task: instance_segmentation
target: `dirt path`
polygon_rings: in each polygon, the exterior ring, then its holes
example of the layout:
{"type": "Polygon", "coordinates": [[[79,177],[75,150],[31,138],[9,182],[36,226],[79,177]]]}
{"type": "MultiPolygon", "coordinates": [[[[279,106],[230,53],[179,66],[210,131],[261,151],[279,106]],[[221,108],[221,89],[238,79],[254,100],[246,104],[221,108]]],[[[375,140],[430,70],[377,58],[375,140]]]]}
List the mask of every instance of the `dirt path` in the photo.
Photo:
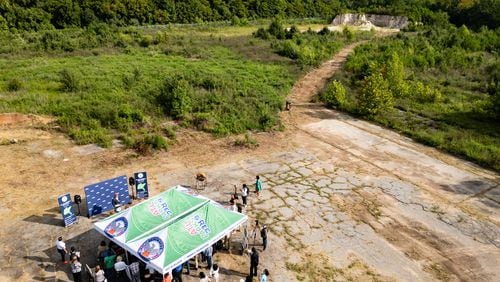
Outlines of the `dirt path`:
{"type": "Polygon", "coordinates": [[[350,44],[341,50],[331,59],[321,64],[321,66],[309,72],[302,78],[296,82],[290,93],[289,98],[294,105],[300,105],[306,103],[310,103],[313,96],[319,92],[325,85],[328,79],[331,78],[334,73],[340,69],[346,60],[348,55],[353,51],[355,47],[367,42],[368,41],[361,41],[350,44]]]}
{"type": "MultiPolygon", "coordinates": [[[[365,281],[375,280],[422,281],[437,280],[494,281],[500,279],[498,264],[500,260],[500,181],[498,175],[414,142],[398,134],[311,103],[311,98],[340,66],[355,44],[345,48],[331,60],[309,73],[295,85],[290,96],[294,104],[291,111],[281,113],[287,129],[283,132],[253,134],[261,146],[252,150],[233,146],[234,137],[215,139],[206,134],[183,129],[179,134],[179,143],[167,152],[148,157],[138,156],[117,146],[104,150],[94,146],[76,146],[64,136],[53,130],[44,118],[5,117],[9,122],[0,125],[0,139],[9,141],[0,146],[0,160],[3,176],[0,180],[0,255],[0,281],[44,281],[48,279],[70,280],[69,266],[58,264],[53,245],[58,236],[64,236],[69,244],[77,246],[82,250],[84,264],[95,265],[95,247],[102,237],[92,230],[92,221],[82,216],[78,225],[63,229],[57,205],[57,196],[64,193],[83,194],[83,186],[116,176],[144,170],[148,171],[152,195],[176,184],[193,185],[195,172],[204,171],[209,177],[208,187],[201,193],[225,203],[234,184],[251,183],[257,173],[264,179],[264,193],[260,199],[251,198],[247,212],[251,220],[257,218],[270,227],[269,249],[261,253],[261,269],[269,268],[272,281],[321,281],[342,280],[365,281]],[[18,123],[10,122],[13,118],[23,120],[18,123]]],[[[222,281],[237,281],[248,273],[248,257],[224,252],[216,255],[216,260],[221,265],[222,281]]],[[[192,271],[191,276],[184,276],[185,281],[198,281],[192,271]]]]}

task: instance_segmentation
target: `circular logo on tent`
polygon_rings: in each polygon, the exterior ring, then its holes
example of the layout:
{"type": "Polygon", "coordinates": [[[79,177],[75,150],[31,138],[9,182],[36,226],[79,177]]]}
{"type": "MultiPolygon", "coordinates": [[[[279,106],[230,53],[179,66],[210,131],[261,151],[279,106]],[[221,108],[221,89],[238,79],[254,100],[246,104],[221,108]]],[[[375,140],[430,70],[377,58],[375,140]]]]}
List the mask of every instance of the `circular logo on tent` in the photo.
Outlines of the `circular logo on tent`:
{"type": "Polygon", "coordinates": [[[143,173],[139,173],[138,176],[138,178],[143,178],[144,174],[143,176],[143,173]]]}
{"type": "Polygon", "coordinates": [[[67,196],[63,196],[61,199],[62,202],[66,202],[68,200],[67,196]]]}
{"type": "Polygon", "coordinates": [[[116,237],[122,235],[126,231],[128,226],[128,222],[126,218],[124,217],[119,217],[107,225],[104,231],[109,237],[116,237]]]}
{"type": "Polygon", "coordinates": [[[141,245],[138,250],[138,255],[142,258],[149,261],[149,260],[153,260],[157,258],[163,253],[164,249],[164,244],[162,240],[158,237],[153,237],[148,239],[144,242],[141,245]]]}

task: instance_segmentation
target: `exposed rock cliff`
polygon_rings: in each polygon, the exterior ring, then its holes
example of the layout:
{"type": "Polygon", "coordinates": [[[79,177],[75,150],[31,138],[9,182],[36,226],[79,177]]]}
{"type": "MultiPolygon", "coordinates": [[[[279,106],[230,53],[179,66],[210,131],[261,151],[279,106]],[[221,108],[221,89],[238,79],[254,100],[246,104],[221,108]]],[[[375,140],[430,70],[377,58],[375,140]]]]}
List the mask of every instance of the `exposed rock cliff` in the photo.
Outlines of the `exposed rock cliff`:
{"type": "Polygon", "coordinates": [[[389,28],[394,29],[402,29],[408,25],[408,18],[403,16],[378,15],[372,14],[341,14],[336,16],[331,25],[357,25],[361,26],[372,25],[379,27],[389,28]]]}

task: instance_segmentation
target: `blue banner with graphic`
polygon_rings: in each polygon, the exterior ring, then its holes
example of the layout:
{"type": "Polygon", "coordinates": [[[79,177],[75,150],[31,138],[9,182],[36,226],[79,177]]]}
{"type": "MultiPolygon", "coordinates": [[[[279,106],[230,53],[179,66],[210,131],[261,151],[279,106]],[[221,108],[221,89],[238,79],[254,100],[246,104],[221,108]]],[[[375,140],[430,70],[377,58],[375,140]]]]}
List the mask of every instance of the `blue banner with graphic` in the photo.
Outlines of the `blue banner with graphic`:
{"type": "Polygon", "coordinates": [[[129,192],[129,188],[126,175],[121,176],[110,179],[97,183],[91,185],[85,186],[84,190],[86,195],[87,211],[89,217],[97,215],[114,209],[113,200],[115,193],[118,193],[118,199],[121,205],[123,205],[131,203],[129,192]]]}
{"type": "Polygon", "coordinates": [[[147,177],[147,173],[145,172],[136,172],[134,174],[136,189],[136,198],[148,198],[149,194],[148,189],[147,177]]]}
{"type": "Polygon", "coordinates": [[[64,221],[65,227],[66,227],[73,224],[77,222],[77,217],[74,210],[73,203],[71,199],[71,197],[69,193],[67,193],[67,194],[59,196],[58,201],[61,213],[64,221]]]}

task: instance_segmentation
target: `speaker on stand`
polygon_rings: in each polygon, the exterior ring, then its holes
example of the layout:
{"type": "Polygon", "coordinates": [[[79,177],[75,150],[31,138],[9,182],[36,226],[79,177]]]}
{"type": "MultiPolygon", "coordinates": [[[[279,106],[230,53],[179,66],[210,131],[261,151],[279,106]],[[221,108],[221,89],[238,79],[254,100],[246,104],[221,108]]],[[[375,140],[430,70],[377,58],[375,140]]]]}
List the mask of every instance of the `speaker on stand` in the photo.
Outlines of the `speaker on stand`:
{"type": "Polygon", "coordinates": [[[80,203],[81,205],[82,200],[80,195],[74,195],[74,203],[76,203],[78,208],[78,216],[82,215],[81,214],[80,207],[80,203]]]}
{"type": "Polygon", "coordinates": [[[134,189],[135,183],[135,178],[133,177],[129,177],[128,181],[130,186],[132,187],[132,199],[135,199],[134,189]]]}

